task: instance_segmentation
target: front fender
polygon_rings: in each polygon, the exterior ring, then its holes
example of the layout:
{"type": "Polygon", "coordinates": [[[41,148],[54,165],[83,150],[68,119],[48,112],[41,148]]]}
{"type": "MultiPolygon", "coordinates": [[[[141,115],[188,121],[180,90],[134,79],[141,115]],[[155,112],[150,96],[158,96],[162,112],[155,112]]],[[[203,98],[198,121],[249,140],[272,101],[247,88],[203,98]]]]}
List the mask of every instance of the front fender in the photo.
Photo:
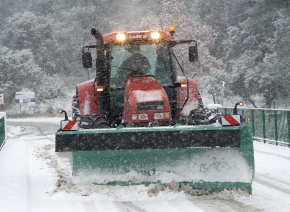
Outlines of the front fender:
{"type": "Polygon", "coordinates": [[[95,84],[94,80],[88,80],[90,81],[83,82],[77,85],[77,88],[76,86],[79,101],[80,111],[80,115],[97,114],[98,114],[98,96],[96,91],[95,90],[95,84]]]}
{"type": "MultiPolygon", "coordinates": [[[[180,87],[179,86],[177,96],[178,94],[177,100],[178,98],[178,104],[179,108],[184,108],[180,111],[180,115],[181,117],[188,116],[191,110],[197,109],[199,107],[198,104],[198,86],[195,80],[191,79],[188,79],[188,83],[187,87],[180,87]],[[188,90],[188,100],[187,97],[187,88],[188,90]],[[185,102],[185,106],[184,104],[185,102]]],[[[178,77],[177,80],[178,84],[179,83],[185,84],[187,82],[185,77],[178,77]]]]}

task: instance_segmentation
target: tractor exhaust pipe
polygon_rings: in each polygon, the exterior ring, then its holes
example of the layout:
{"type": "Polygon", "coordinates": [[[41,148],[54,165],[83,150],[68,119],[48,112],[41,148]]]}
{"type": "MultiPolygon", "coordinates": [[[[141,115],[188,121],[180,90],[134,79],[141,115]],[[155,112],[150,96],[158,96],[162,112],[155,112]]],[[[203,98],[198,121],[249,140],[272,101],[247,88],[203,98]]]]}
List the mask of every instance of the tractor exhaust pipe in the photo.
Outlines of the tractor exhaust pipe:
{"type": "Polygon", "coordinates": [[[104,44],[103,37],[101,33],[97,30],[94,28],[92,28],[91,31],[92,36],[94,36],[96,40],[96,45],[97,49],[102,49],[104,44]]]}

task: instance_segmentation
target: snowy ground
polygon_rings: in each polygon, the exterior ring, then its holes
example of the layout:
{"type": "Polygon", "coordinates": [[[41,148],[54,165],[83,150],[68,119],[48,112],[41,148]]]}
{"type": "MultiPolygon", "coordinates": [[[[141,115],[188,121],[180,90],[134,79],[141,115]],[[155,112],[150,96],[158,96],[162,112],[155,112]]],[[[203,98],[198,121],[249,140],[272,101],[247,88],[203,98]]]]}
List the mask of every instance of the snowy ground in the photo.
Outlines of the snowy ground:
{"type": "Polygon", "coordinates": [[[39,118],[35,119],[8,119],[8,140],[0,153],[0,211],[98,211],[144,212],[179,211],[191,212],[212,211],[290,211],[290,151],[288,147],[279,147],[254,141],[255,153],[256,176],[253,184],[253,194],[249,195],[238,191],[226,191],[205,196],[196,196],[185,190],[177,190],[160,187],[131,186],[127,187],[118,186],[72,185],[68,183],[71,173],[71,163],[69,154],[58,154],[54,152],[54,133],[58,127],[60,118],[39,118]]]}

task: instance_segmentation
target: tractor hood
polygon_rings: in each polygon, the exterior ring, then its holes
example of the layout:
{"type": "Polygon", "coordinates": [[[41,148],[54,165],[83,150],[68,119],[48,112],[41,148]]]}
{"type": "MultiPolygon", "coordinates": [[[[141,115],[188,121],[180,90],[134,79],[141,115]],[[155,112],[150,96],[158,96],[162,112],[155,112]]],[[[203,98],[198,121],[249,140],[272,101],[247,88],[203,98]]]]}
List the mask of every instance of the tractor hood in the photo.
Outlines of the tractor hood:
{"type": "Polygon", "coordinates": [[[143,123],[158,122],[167,122],[171,121],[171,118],[169,102],[167,95],[161,84],[152,76],[135,76],[127,79],[125,86],[125,97],[123,118],[125,124],[143,123]]]}

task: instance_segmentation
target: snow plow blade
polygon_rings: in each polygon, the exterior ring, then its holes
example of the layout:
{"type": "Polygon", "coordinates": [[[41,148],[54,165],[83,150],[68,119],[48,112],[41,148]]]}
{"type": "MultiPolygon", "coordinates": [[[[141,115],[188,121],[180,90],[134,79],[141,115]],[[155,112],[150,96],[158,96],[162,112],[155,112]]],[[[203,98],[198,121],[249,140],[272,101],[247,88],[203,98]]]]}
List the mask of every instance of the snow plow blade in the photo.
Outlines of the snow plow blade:
{"type": "Polygon", "coordinates": [[[240,189],[249,193],[252,193],[251,185],[254,177],[254,158],[252,136],[246,123],[241,123],[240,126],[225,127],[212,125],[162,127],[142,128],[129,128],[103,129],[72,131],[62,131],[60,130],[56,132],[56,152],[72,152],[73,159],[72,184],[85,183],[92,183],[102,185],[122,185],[157,184],[168,185],[173,181],[190,186],[195,189],[218,191],[226,189],[240,189]]]}

